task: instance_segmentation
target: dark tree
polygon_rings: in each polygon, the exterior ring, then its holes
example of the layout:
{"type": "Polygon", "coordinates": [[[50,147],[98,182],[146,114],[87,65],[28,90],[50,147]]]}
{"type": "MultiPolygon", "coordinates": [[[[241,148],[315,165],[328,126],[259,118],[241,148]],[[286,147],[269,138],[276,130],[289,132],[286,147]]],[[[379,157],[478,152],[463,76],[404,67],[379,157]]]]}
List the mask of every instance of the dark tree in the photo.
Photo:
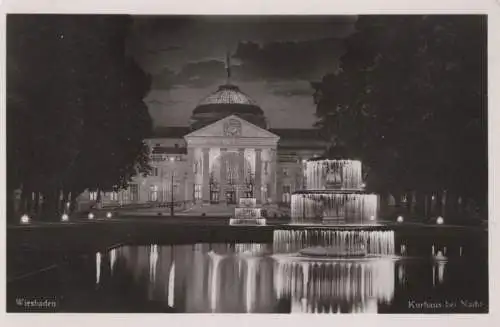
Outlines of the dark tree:
{"type": "Polygon", "coordinates": [[[360,158],[370,169],[370,184],[377,192],[389,192],[396,195],[416,191],[423,200],[432,194],[439,196],[446,194],[448,202],[456,203],[458,198],[471,199],[485,207],[487,191],[487,140],[486,117],[486,24],[484,16],[361,16],[358,21],[356,33],[347,40],[346,52],[342,59],[341,70],[338,74],[325,76],[321,83],[315,84],[317,105],[318,125],[329,138],[333,149],[348,149],[349,155],[360,158]]]}
{"type": "MultiPolygon", "coordinates": [[[[72,200],[86,188],[108,190],[123,187],[136,171],[147,173],[149,167],[145,159],[149,152],[142,140],[150,134],[151,120],[142,99],[149,90],[150,79],[125,53],[125,40],[131,20],[128,16],[52,15],[9,15],[7,19],[7,97],[8,195],[12,196],[14,189],[22,188],[22,210],[37,211],[39,194],[43,196],[43,219],[58,219],[62,193],[66,202],[70,191],[72,200]],[[35,200],[32,204],[33,193],[35,200]]],[[[11,206],[9,217],[14,217],[11,206]]]]}

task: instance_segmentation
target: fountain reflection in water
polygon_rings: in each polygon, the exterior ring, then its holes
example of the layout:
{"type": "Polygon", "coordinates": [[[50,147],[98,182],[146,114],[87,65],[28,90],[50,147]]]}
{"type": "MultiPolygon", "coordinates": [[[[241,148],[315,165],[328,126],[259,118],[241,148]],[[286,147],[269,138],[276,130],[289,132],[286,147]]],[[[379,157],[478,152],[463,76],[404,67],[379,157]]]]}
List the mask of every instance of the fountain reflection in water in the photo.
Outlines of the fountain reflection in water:
{"type": "Polygon", "coordinates": [[[274,275],[274,286],[277,298],[291,298],[292,312],[310,313],[361,312],[377,312],[378,303],[390,304],[394,296],[394,282],[395,262],[390,259],[357,261],[298,261],[285,259],[276,261],[274,275]]]}
{"type": "Polygon", "coordinates": [[[395,255],[395,238],[394,231],[388,230],[345,230],[323,229],[303,229],[299,230],[274,230],[273,241],[274,253],[284,253],[297,252],[305,248],[318,246],[328,248],[332,248],[341,253],[348,255],[355,255],[363,251],[368,255],[386,255],[391,256],[395,255]]]}

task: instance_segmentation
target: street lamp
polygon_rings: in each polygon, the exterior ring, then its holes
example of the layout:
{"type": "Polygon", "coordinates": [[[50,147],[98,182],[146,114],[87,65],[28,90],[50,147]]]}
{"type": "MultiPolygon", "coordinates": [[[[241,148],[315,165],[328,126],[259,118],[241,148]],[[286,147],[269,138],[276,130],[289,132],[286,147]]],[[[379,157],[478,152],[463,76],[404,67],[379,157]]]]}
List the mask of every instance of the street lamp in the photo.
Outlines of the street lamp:
{"type": "Polygon", "coordinates": [[[174,216],[174,194],[173,190],[174,186],[174,175],[172,170],[171,179],[171,199],[170,212],[171,216],[174,216]]]}
{"type": "Polygon", "coordinates": [[[30,217],[26,214],[25,214],[21,216],[20,220],[21,224],[28,224],[30,221],[30,217]]]}

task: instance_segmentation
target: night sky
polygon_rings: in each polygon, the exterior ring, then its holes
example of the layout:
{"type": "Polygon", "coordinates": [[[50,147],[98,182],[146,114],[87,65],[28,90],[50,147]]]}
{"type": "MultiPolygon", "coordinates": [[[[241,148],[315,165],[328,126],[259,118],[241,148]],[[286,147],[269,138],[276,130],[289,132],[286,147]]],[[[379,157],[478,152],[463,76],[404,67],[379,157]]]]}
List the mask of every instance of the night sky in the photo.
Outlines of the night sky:
{"type": "Polygon", "coordinates": [[[134,18],[134,25],[128,41],[128,50],[138,61],[145,70],[153,76],[152,90],[145,100],[149,107],[151,116],[157,126],[187,126],[192,111],[203,97],[216,90],[226,80],[225,59],[227,51],[231,54],[232,76],[231,81],[252,98],[263,108],[271,128],[311,128],[315,121],[315,109],[310,82],[319,80],[327,73],[337,70],[339,57],[343,52],[343,40],[354,31],[355,16],[297,16],[293,17],[235,16],[220,17],[214,16],[182,17],[162,16],[139,16],[134,18]]]}

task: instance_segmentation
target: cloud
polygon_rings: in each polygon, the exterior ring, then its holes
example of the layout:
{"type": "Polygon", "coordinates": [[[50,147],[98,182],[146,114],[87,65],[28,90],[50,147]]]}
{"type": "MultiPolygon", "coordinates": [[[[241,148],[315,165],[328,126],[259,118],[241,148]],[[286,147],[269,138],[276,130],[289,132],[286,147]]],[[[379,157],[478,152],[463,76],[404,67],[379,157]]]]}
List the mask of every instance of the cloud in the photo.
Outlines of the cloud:
{"type": "Polygon", "coordinates": [[[239,43],[234,57],[241,59],[242,65],[236,71],[242,74],[243,78],[248,78],[250,72],[254,77],[259,76],[265,79],[293,79],[314,80],[319,79],[327,73],[335,71],[338,65],[338,59],[344,51],[343,41],[335,38],[316,40],[298,42],[275,42],[263,45],[262,46],[251,42],[243,42],[239,43]]]}
{"type": "Polygon", "coordinates": [[[130,51],[139,59],[150,73],[157,73],[166,63],[173,71],[179,71],[186,62],[198,62],[210,60],[217,60],[224,61],[225,54],[228,50],[234,53],[240,44],[244,42],[257,44],[262,47],[272,44],[295,42],[299,43],[317,40],[335,39],[339,40],[344,39],[352,32],[356,16],[211,16],[143,16],[135,18],[135,22],[128,42],[130,51]],[[158,51],[163,49],[168,51],[158,51]]]}
{"type": "Polygon", "coordinates": [[[153,78],[151,98],[160,102],[149,104],[157,124],[187,125],[192,110],[201,99],[218,88],[226,80],[225,59],[227,51],[231,53],[231,81],[239,86],[241,90],[254,98],[262,107],[272,126],[309,127],[314,123],[315,106],[312,100],[312,90],[310,82],[319,80],[326,74],[338,70],[338,60],[344,50],[343,41],[353,30],[356,16],[198,16],[194,17],[172,16],[136,17],[129,41],[129,51],[153,78]],[[302,117],[300,121],[293,121],[295,113],[302,117]]]}
{"type": "Polygon", "coordinates": [[[152,88],[155,89],[169,89],[175,87],[176,83],[176,73],[170,69],[168,68],[164,68],[158,73],[154,75],[152,75],[152,88]]]}
{"type": "Polygon", "coordinates": [[[144,50],[151,54],[155,54],[163,53],[167,52],[180,50],[181,48],[180,46],[172,45],[171,46],[167,46],[160,48],[146,49],[144,50]]]}
{"type": "MultiPolygon", "coordinates": [[[[338,58],[343,52],[343,42],[335,39],[302,42],[275,42],[261,46],[255,43],[247,42],[241,42],[232,56],[231,61],[232,80],[235,82],[252,81],[320,80],[323,75],[337,70],[338,58]]],[[[225,63],[220,60],[211,59],[206,61],[194,62],[186,62],[177,73],[169,68],[165,68],[153,76],[153,89],[169,89],[180,85],[201,88],[211,85],[216,82],[223,83],[226,77],[225,63]]],[[[288,93],[298,94],[298,90],[289,90],[288,93]]],[[[281,94],[287,94],[287,91],[280,91],[281,94]]]]}
{"type": "Polygon", "coordinates": [[[285,83],[287,84],[271,87],[270,88],[270,92],[275,95],[280,96],[289,97],[304,96],[312,98],[314,91],[311,86],[310,83],[302,81],[298,81],[295,83],[285,83]]]}

